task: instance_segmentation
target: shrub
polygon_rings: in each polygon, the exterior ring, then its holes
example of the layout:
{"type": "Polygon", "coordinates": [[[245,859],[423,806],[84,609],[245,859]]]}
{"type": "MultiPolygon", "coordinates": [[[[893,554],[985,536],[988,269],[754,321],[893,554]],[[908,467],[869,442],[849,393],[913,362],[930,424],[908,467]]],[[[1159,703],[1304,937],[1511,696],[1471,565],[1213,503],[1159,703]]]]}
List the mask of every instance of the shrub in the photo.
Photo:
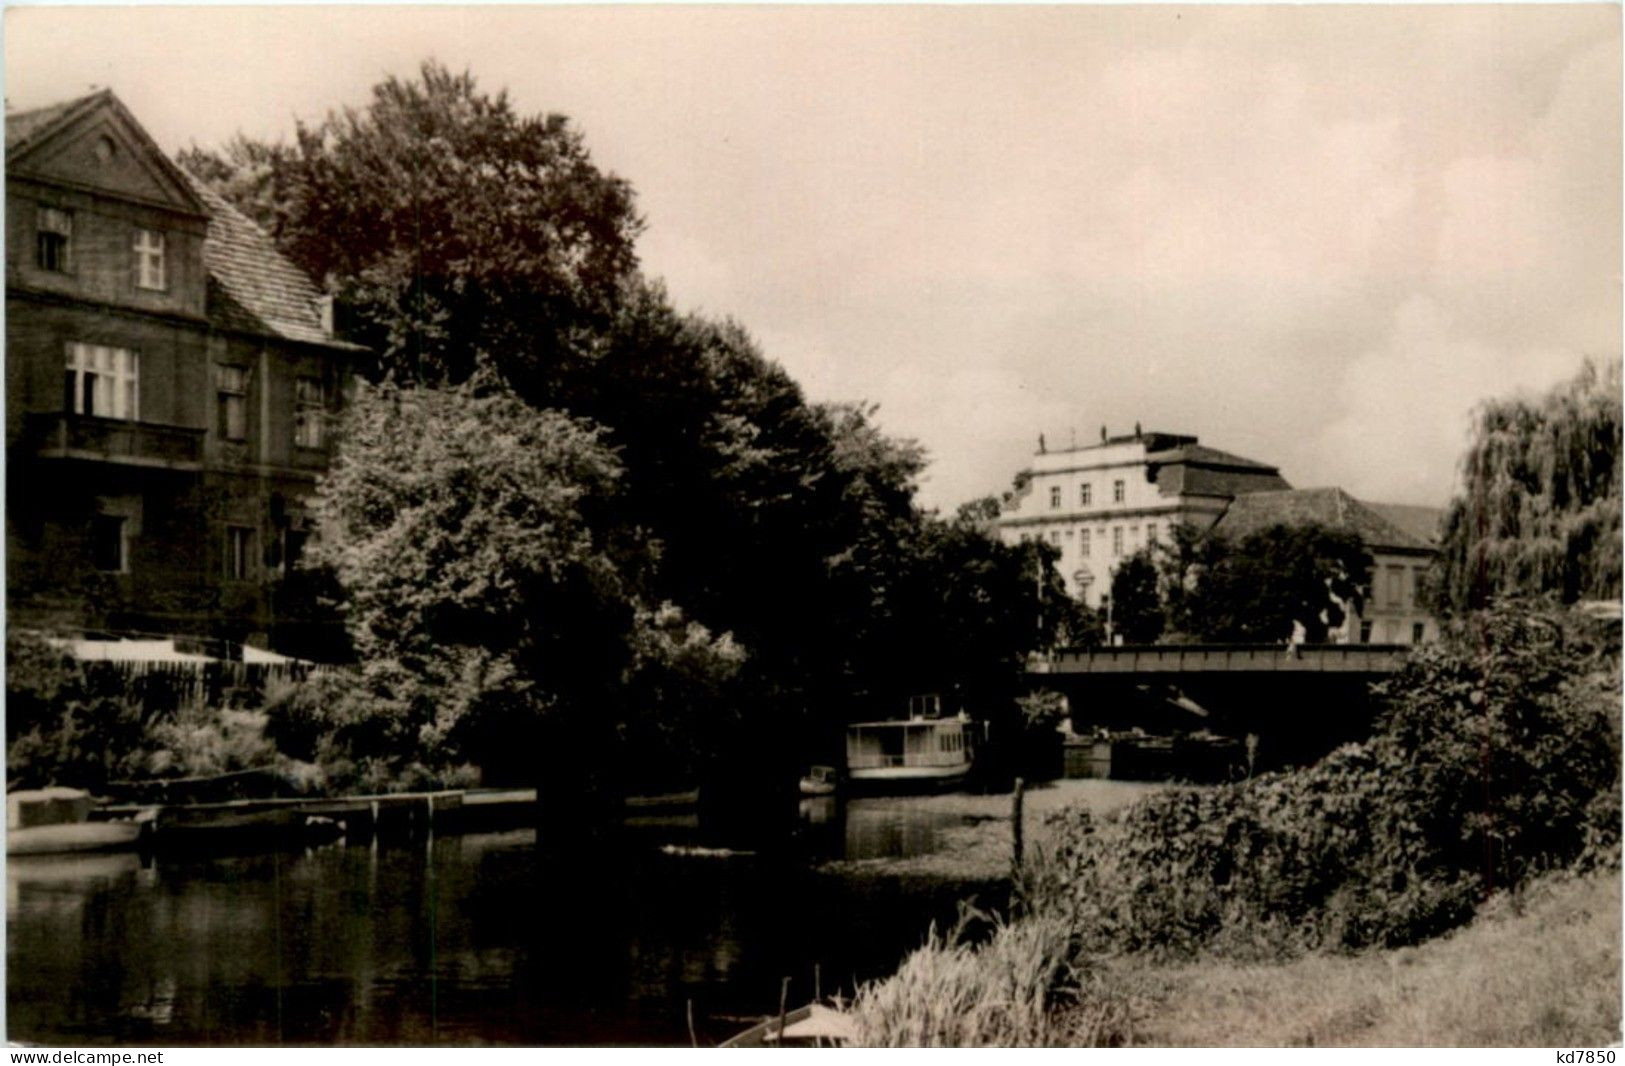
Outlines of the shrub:
{"type": "Polygon", "coordinates": [[[145,759],[150,721],[142,700],[120,672],[93,664],[82,664],[44,638],[14,631],[7,634],[6,718],[8,787],[25,788],[56,784],[93,789],[138,771],[145,759]]]}
{"type": "Polygon", "coordinates": [[[1432,937],[1466,921],[1486,891],[1519,885],[1543,870],[1618,857],[1619,755],[1617,633],[1577,613],[1521,603],[1469,618],[1439,648],[1425,648],[1384,688],[1388,706],[1371,741],[1342,748],[1313,767],[1207,790],[1173,789],[1147,798],[1104,825],[1078,809],[1052,815],[1054,844],[1019,885],[1029,906],[1042,913],[1058,913],[1089,949],[1279,955],[1318,948],[1405,944],[1432,937]]]}

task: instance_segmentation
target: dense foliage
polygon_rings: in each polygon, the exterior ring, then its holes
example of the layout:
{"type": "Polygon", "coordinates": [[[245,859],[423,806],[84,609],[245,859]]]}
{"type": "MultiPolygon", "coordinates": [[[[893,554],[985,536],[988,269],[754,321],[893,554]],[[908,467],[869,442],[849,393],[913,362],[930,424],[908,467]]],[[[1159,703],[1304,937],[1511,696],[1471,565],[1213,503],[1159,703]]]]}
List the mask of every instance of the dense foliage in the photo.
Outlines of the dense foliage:
{"type": "Polygon", "coordinates": [[[785,751],[835,743],[841,721],[899,713],[910,693],[941,692],[949,708],[1012,718],[1028,651],[1052,640],[1065,614],[1031,552],[998,544],[976,508],[949,519],[921,511],[913,497],[926,458],[915,443],[886,437],[866,404],[814,404],[738,325],[677,312],[659,285],[636,276],[632,242],[639,228],[628,186],[594,168],[579,136],[560,117],[526,118],[464,76],[428,63],[415,80],[386,79],[366,109],[333,113],[286,146],[238,140],[221,152],[191,150],[181,161],[270,228],[283,248],[335,292],[353,335],[378,352],[377,391],[364,391],[341,427],[339,465],[323,485],[325,546],[312,554],[337,574],[373,712],[340,715],[334,726],[351,739],[334,758],[382,758],[403,765],[470,759],[507,775],[539,724],[573,722],[625,743],[632,773],[720,758],[725,736],[785,751]],[[690,751],[634,755],[630,749],[683,736],[690,751]]]}
{"type": "Polygon", "coordinates": [[[1492,401],[1482,406],[1462,465],[1463,489],[1447,511],[1435,587],[1438,606],[1453,613],[1476,609],[1500,597],[1555,592],[1565,603],[1590,598],[1617,600],[1621,594],[1621,377],[1618,363],[1587,364],[1575,378],[1538,399],[1515,398],[1492,401]]]}
{"type": "Polygon", "coordinates": [[[1387,687],[1387,711],[1374,738],[1339,750],[1315,766],[1214,789],[1174,789],[1144,800],[1107,825],[1078,810],[1059,815],[1056,852],[1032,874],[1027,897],[1036,907],[1061,911],[1091,950],[1226,951],[1249,954],[1415,942],[1465,922],[1487,891],[1521,885],[1538,872],[1618,855],[1619,779],[1618,623],[1520,604],[1466,618],[1438,647],[1422,648],[1387,687]]]}
{"type": "Polygon", "coordinates": [[[1129,643],[1200,641],[1279,644],[1298,637],[1310,643],[1323,643],[1344,620],[1348,609],[1364,601],[1370,582],[1370,557],[1358,535],[1311,523],[1300,525],[1277,524],[1237,538],[1176,523],[1169,540],[1150,545],[1123,560],[1114,573],[1111,592],[1113,631],[1129,643]]]}
{"type": "Polygon", "coordinates": [[[636,266],[633,242],[641,227],[628,183],[595,167],[581,137],[562,115],[528,116],[516,112],[504,93],[481,93],[473,77],[428,61],[413,80],[389,77],[377,85],[366,108],[336,110],[315,124],[300,123],[294,145],[264,145],[239,138],[220,153],[192,149],[180,159],[266,226],[293,259],[338,295],[348,333],[375,353],[382,367],[409,379],[436,383],[465,380],[484,360],[496,360],[507,378],[532,397],[555,382],[561,369],[594,357],[594,342],[612,316],[619,288],[636,266]]]}

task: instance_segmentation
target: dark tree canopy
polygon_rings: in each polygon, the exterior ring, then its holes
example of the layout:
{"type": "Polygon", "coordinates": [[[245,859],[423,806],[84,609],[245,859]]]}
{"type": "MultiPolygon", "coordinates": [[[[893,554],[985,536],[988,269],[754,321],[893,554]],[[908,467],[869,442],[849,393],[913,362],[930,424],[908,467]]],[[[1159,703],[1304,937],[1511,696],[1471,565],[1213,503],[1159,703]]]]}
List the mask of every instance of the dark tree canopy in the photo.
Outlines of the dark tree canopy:
{"type": "Polygon", "coordinates": [[[1370,557],[1358,535],[1311,524],[1300,526],[1277,525],[1257,531],[1233,543],[1224,544],[1199,583],[1199,601],[1204,605],[1198,623],[1203,639],[1246,642],[1284,642],[1293,638],[1299,626],[1307,643],[1322,643],[1345,618],[1344,604],[1363,601],[1369,586],[1370,557]]]}
{"type": "Polygon", "coordinates": [[[1543,593],[1557,594],[1564,603],[1589,598],[1617,599],[1621,593],[1621,381],[1619,365],[1588,363],[1575,378],[1538,399],[1515,398],[1488,402],[1480,410],[1470,446],[1462,462],[1463,490],[1448,509],[1433,591],[1441,609],[1454,614],[1479,608],[1498,598],[1543,593]]]}
{"type": "Polygon", "coordinates": [[[239,138],[221,154],[192,149],[181,160],[264,225],[292,258],[339,296],[349,336],[373,349],[383,371],[430,383],[464,381],[484,359],[494,361],[522,396],[541,399],[574,362],[593,358],[592,338],[608,324],[622,286],[636,269],[634,241],[641,227],[628,183],[595,167],[581,137],[562,115],[520,115],[504,93],[483,94],[472,77],[427,61],[416,79],[385,78],[365,108],[337,110],[315,125],[299,124],[295,145],[258,145],[239,138]]]}
{"type": "Polygon", "coordinates": [[[1159,593],[1159,573],[1154,559],[1155,549],[1147,547],[1122,560],[1113,574],[1111,588],[1113,636],[1120,635],[1124,642],[1133,644],[1154,643],[1162,634],[1166,623],[1159,593]]]}
{"type": "Polygon", "coordinates": [[[559,721],[588,706],[647,751],[684,737],[715,754],[728,735],[790,751],[797,729],[829,734],[843,720],[902,712],[911,693],[956,693],[971,712],[1014,702],[1028,651],[1053,641],[1069,603],[1031,551],[998,542],[986,503],[953,521],[923,512],[913,498],[926,456],[916,443],[886,436],[869,404],[813,404],[737,323],[678,312],[660,284],[637,275],[633,243],[640,227],[627,184],[594,168],[580,135],[559,116],[523,118],[506,101],[431,63],[414,80],[386,79],[366,108],[333,113],[284,146],[235,141],[219,154],[192,149],[182,162],[271,230],[281,246],[334,291],[353,338],[376,349],[383,388],[364,394],[340,436],[339,461],[327,483],[328,561],[340,575],[359,654],[405,751],[423,738],[500,755],[526,721],[559,721]]]}

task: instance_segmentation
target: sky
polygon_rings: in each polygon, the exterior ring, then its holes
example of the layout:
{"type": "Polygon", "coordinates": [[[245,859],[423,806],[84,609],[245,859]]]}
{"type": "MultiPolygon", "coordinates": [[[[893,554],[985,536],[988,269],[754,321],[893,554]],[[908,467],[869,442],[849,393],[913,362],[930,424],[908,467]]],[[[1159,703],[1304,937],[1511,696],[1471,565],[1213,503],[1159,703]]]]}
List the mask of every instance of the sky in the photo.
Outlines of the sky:
{"type": "Polygon", "coordinates": [[[631,181],[648,227],[639,245],[643,270],[664,280],[679,308],[737,319],[816,399],[873,401],[887,433],[919,440],[931,456],[920,499],[942,509],[1007,488],[1045,435],[1051,449],[1144,425],[1274,464],[1295,487],[1338,485],[1367,500],[1442,505],[1453,491],[1474,408],[1487,398],[1546,388],[1574,374],[1584,358],[1621,359],[1621,12],[1616,4],[1577,6],[553,7],[7,8],[3,29],[7,107],[23,109],[110,86],[165,150],[219,144],[235,133],[275,140],[335,107],[365,104],[372,84],[432,57],[510,95],[519,110],[569,115],[599,165],[631,181]]]}

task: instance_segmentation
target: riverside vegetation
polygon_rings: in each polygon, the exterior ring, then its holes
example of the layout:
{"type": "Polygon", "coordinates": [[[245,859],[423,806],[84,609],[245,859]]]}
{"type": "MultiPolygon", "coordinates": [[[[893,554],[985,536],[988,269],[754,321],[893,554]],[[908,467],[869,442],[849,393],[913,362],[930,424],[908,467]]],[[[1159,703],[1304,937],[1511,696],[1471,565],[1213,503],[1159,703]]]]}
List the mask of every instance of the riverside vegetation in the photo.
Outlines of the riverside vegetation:
{"type": "MultiPolygon", "coordinates": [[[[885,1045],[1123,1044],[1172,1038],[1164,1011],[1198,1009],[1219,974],[1252,973],[1256,996],[1291,987],[1291,968],[1347,971],[1348,1009],[1371,1024],[1329,1023],[1318,1034],[1333,1041],[1480,1042],[1484,1035],[1461,1024],[1411,1032],[1385,1024],[1384,1001],[1362,1000],[1372,957],[1428,941],[1492,912],[1496,930],[1472,929],[1459,942],[1533,947],[1552,910],[1582,911],[1576,958],[1546,971],[1555,983],[1575,967],[1600,972],[1613,989],[1575,1001],[1566,984],[1518,990],[1515,999],[1551,1008],[1518,1032],[1545,1043],[1618,1032],[1618,977],[1617,920],[1620,807],[1618,623],[1544,603],[1510,603],[1464,618],[1437,647],[1424,648],[1385,686],[1386,710],[1372,739],[1340,749],[1314,766],[1211,789],[1169,788],[1102,819],[1079,807],[1052,814],[1046,840],[1017,878],[1017,917],[978,948],[936,938],[908,959],[894,977],[864,989],[857,1006],[867,1042],[885,1045]],[[1584,1002],[1595,1008],[1583,1019],[1565,1014],[1584,1002]],[[938,1009],[959,1002],[983,1004],[977,1011],[938,1009]]],[[[1315,1029],[1216,1026],[1195,1042],[1306,1042],[1315,1029]]],[[[1436,968],[1466,954],[1431,944],[1420,957],[1436,968]]]]}

